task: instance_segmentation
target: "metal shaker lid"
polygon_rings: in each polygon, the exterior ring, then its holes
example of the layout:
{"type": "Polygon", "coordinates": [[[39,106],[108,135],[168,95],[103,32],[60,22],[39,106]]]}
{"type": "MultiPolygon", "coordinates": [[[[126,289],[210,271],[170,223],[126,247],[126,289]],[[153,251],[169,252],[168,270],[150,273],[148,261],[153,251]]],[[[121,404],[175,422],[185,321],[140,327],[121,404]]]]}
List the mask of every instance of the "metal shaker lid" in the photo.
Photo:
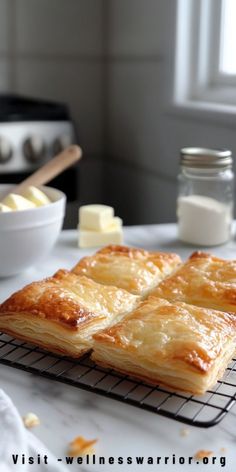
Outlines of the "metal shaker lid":
{"type": "Polygon", "coordinates": [[[231,167],[233,162],[232,153],[230,150],[224,149],[214,149],[195,147],[188,147],[186,148],[182,148],[180,152],[180,164],[183,166],[195,168],[224,168],[231,167]]]}

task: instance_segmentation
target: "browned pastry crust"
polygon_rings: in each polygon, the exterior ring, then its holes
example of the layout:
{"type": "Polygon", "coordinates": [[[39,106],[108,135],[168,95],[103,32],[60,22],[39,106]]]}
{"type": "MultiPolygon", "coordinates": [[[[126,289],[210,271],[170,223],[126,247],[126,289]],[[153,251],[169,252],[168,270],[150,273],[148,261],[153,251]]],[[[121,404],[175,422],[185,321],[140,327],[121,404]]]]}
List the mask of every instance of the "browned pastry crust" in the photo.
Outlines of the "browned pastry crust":
{"type": "Polygon", "coordinates": [[[107,246],[93,256],[83,258],[72,271],[60,270],[52,277],[30,284],[14,294],[0,306],[0,331],[57,353],[74,357],[79,357],[94,346],[93,359],[100,364],[141,379],[151,384],[162,384],[172,388],[201,395],[219,379],[235,351],[236,324],[236,261],[227,261],[205,253],[194,253],[185,264],[180,265],[180,257],[174,254],[147,251],[123,246],[107,246]],[[141,298],[146,296],[151,292],[151,296],[141,303],[141,298]]]}
{"type": "Polygon", "coordinates": [[[94,335],[94,342],[92,358],[95,362],[146,381],[152,384],[163,384],[178,390],[182,390],[196,394],[202,394],[216,383],[223,373],[235,350],[236,332],[236,320],[234,315],[214,310],[206,309],[178,302],[173,304],[163,299],[150,297],[135,310],[119,323],[94,335]]]}
{"type": "Polygon", "coordinates": [[[160,284],[152,293],[152,295],[174,301],[182,301],[199,306],[212,308],[229,312],[236,312],[236,260],[226,260],[219,258],[207,253],[199,252],[194,252],[190,258],[171,275],[160,283],[160,284]]]}
{"type": "Polygon", "coordinates": [[[83,258],[74,268],[73,272],[81,275],[85,275],[100,283],[113,285],[125,289],[134,294],[145,296],[148,292],[159,284],[162,279],[173,271],[181,262],[180,258],[177,254],[158,252],[151,252],[141,249],[115,245],[109,245],[98,251],[95,255],[83,258]]]}
{"type": "Polygon", "coordinates": [[[139,298],[121,289],[111,286],[101,285],[86,277],[77,275],[65,270],[60,270],[55,275],[40,282],[34,282],[14,294],[0,306],[0,331],[43,347],[49,350],[77,357],[92,348],[92,334],[119,319],[138,305],[139,298]]]}

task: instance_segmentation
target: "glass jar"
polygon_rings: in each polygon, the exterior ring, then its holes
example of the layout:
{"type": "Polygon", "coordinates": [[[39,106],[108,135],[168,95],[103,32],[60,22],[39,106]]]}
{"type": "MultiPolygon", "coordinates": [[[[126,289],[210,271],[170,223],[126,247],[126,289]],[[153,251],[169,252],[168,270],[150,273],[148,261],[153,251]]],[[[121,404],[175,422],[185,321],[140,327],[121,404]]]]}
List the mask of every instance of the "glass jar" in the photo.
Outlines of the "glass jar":
{"type": "Polygon", "coordinates": [[[179,239],[185,242],[197,245],[210,246],[219,245],[224,243],[231,239],[232,235],[234,191],[234,175],[232,169],[233,160],[231,151],[227,150],[222,150],[199,148],[183,148],[181,151],[180,164],[180,173],[178,177],[179,186],[178,190],[177,207],[178,231],[179,239]]]}

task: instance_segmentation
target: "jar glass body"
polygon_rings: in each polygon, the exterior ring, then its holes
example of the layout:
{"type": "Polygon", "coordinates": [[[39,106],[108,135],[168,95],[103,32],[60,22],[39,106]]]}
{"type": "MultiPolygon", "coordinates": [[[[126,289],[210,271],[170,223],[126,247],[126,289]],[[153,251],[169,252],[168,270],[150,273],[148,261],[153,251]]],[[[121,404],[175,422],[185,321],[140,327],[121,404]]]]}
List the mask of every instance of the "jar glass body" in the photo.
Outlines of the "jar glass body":
{"type": "Polygon", "coordinates": [[[182,166],[178,179],[178,189],[177,210],[178,228],[179,238],[184,241],[193,244],[208,246],[222,244],[228,241],[232,236],[233,211],[234,195],[234,175],[231,168],[196,168],[182,166]]]}

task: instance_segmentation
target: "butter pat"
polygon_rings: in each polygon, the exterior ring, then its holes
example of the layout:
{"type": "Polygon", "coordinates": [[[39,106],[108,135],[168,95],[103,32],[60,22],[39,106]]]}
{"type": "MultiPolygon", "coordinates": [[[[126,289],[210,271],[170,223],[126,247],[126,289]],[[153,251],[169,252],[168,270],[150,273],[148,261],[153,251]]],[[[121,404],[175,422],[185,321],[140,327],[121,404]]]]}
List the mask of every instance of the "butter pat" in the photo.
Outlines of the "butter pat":
{"type": "Polygon", "coordinates": [[[110,220],[110,224],[104,229],[98,231],[94,231],[87,228],[83,226],[80,225],[82,224],[79,224],[78,229],[96,233],[100,234],[116,230],[122,228],[123,222],[121,218],[119,217],[114,217],[110,220]]]}
{"type": "Polygon", "coordinates": [[[29,186],[25,191],[23,195],[24,197],[30,201],[35,204],[36,207],[38,207],[46,205],[50,203],[50,201],[46,194],[39,189],[33,186],[29,186]]]}
{"type": "Polygon", "coordinates": [[[117,224],[112,225],[104,231],[94,231],[83,229],[79,229],[79,247],[81,248],[98,247],[110,244],[122,244],[123,242],[122,220],[117,217],[121,222],[119,227],[117,224]]]}
{"type": "Polygon", "coordinates": [[[10,207],[2,203],[0,203],[0,213],[2,213],[11,212],[12,210],[10,207]]]}
{"type": "Polygon", "coordinates": [[[7,196],[3,201],[3,204],[11,208],[9,209],[16,210],[23,210],[35,208],[36,205],[32,202],[22,196],[17,194],[12,193],[8,195],[7,196]]]}
{"type": "Polygon", "coordinates": [[[94,204],[92,205],[85,205],[79,208],[79,237],[78,242],[80,248],[98,247],[110,244],[122,244],[123,240],[122,221],[120,217],[114,217],[114,208],[104,205],[94,204]]]}
{"type": "Polygon", "coordinates": [[[85,228],[89,230],[97,231],[101,231],[105,230],[112,224],[112,220],[114,216],[114,209],[109,206],[97,204],[90,205],[84,205],[79,208],[79,220],[80,228],[85,228]]]}

